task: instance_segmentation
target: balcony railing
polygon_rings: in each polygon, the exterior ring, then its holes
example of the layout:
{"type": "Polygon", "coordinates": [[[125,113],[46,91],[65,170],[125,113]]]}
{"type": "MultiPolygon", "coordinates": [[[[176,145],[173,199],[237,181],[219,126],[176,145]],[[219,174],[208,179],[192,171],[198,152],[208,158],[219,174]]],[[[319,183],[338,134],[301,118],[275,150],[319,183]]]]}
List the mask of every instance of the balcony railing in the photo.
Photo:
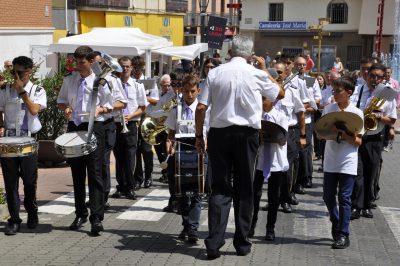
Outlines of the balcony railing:
{"type": "MultiPolygon", "coordinates": [[[[200,26],[201,24],[201,18],[200,14],[196,13],[191,13],[189,12],[185,14],[184,18],[185,26],[193,26],[191,27],[200,26]]],[[[227,18],[227,26],[237,26],[239,25],[238,16],[236,15],[231,15],[228,13],[219,13],[213,14],[207,13],[207,16],[214,16],[223,17],[227,18]]],[[[206,18],[206,25],[208,20],[206,18]]]]}
{"type": "Polygon", "coordinates": [[[76,0],[76,6],[79,7],[87,7],[106,8],[125,9],[129,8],[130,6],[130,0],[76,0]]]}

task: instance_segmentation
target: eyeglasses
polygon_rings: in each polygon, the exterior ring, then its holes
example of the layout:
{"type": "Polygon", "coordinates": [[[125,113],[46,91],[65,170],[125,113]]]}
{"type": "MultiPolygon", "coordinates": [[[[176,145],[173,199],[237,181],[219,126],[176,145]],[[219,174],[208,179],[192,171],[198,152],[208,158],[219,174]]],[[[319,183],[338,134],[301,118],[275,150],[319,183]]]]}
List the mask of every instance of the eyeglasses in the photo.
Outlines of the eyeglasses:
{"type": "Polygon", "coordinates": [[[161,84],[161,87],[171,87],[171,84],[161,84]]]}
{"type": "Polygon", "coordinates": [[[296,65],[299,66],[306,66],[306,64],[297,63],[296,65]]]}
{"type": "Polygon", "coordinates": [[[369,75],[372,79],[376,79],[380,80],[384,78],[384,76],[383,75],[379,75],[372,73],[369,74],[369,75]]]}
{"type": "Polygon", "coordinates": [[[276,72],[280,75],[284,73],[284,72],[280,70],[276,70],[276,72]]]}
{"type": "Polygon", "coordinates": [[[339,94],[345,91],[346,90],[336,89],[332,89],[332,94],[339,94]]]}
{"type": "Polygon", "coordinates": [[[14,66],[12,65],[5,65],[6,68],[12,68],[14,66]]]}
{"type": "Polygon", "coordinates": [[[171,85],[173,87],[182,87],[182,82],[172,82],[171,85]]]}
{"type": "Polygon", "coordinates": [[[21,70],[17,71],[15,70],[11,70],[11,72],[10,73],[15,76],[17,73],[19,77],[20,77],[29,70],[21,70]]]}
{"type": "Polygon", "coordinates": [[[214,67],[216,66],[212,66],[206,65],[205,68],[210,69],[216,68],[214,67]]]}

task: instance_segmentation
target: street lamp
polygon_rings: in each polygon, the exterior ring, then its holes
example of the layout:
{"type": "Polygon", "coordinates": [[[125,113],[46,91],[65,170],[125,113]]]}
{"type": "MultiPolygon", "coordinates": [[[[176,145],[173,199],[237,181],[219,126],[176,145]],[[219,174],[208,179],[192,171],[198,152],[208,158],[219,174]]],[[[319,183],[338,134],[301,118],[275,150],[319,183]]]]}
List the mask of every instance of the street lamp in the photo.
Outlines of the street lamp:
{"type": "MultiPolygon", "coordinates": [[[[207,11],[208,6],[209,4],[209,0],[198,0],[199,4],[200,10],[201,26],[200,31],[201,36],[200,41],[202,44],[205,40],[204,39],[205,31],[204,33],[205,25],[205,19],[207,11]]],[[[204,59],[204,53],[203,51],[200,55],[200,65],[202,68],[202,66],[204,59]]]]}
{"type": "Polygon", "coordinates": [[[322,40],[323,36],[330,36],[330,32],[325,32],[323,31],[323,27],[329,24],[330,21],[329,18],[319,18],[319,22],[318,25],[311,25],[308,29],[312,32],[314,32],[318,35],[315,35],[313,39],[318,40],[318,53],[317,70],[318,74],[320,74],[321,60],[321,52],[322,40]]]}

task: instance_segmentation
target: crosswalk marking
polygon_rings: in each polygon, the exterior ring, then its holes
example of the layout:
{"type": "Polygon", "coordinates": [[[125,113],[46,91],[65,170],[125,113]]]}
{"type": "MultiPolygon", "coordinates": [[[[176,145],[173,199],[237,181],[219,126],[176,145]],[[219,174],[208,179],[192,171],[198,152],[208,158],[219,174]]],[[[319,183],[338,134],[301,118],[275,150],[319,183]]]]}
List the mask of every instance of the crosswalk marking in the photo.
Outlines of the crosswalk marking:
{"type": "Polygon", "coordinates": [[[383,207],[379,206],[379,210],[380,209],[394,236],[398,243],[400,244],[400,208],[390,207],[383,207]]]}
{"type": "Polygon", "coordinates": [[[163,207],[167,206],[169,197],[169,191],[165,189],[155,189],[144,197],[139,200],[128,209],[118,216],[117,219],[128,220],[156,221],[160,220],[166,213],[162,211],[163,207]]]}
{"type": "MultiPolygon", "coordinates": [[[[74,212],[75,211],[74,202],[74,192],[69,193],[49,202],[42,206],[39,206],[38,211],[41,213],[45,213],[63,215],[68,215],[74,212]]],[[[88,200],[88,195],[86,196],[87,200],[88,200]]]]}
{"type": "MultiPolygon", "coordinates": [[[[228,229],[233,229],[235,228],[234,211],[233,204],[230,210],[227,226],[228,229]]],[[[208,229],[208,212],[206,211],[202,211],[202,217],[204,213],[206,217],[206,218],[201,225],[203,227],[208,229]]]]}

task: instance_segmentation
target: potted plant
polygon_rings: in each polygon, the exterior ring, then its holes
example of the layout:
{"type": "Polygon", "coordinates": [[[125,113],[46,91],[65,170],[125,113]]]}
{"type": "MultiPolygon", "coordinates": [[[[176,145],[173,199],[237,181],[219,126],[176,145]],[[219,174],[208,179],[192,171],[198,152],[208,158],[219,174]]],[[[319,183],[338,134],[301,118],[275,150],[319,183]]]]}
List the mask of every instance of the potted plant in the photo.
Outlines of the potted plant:
{"type": "Polygon", "coordinates": [[[66,160],[66,158],[55,151],[54,142],[56,138],[65,132],[65,119],[62,111],[58,109],[57,102],[58,93],[61,87],[64,76],[74,68],[71,68],[72,61],[63,57],[60,60],[59,72],[51,77],[46,77],[38,83],[45,89],[47,98],[47,108],[40,112],[39,119],[42,125],[42,129],[38,132],[37,137],[39,141],[38,161],[46,166],[50,166],[58,164],[66,160]]]}

